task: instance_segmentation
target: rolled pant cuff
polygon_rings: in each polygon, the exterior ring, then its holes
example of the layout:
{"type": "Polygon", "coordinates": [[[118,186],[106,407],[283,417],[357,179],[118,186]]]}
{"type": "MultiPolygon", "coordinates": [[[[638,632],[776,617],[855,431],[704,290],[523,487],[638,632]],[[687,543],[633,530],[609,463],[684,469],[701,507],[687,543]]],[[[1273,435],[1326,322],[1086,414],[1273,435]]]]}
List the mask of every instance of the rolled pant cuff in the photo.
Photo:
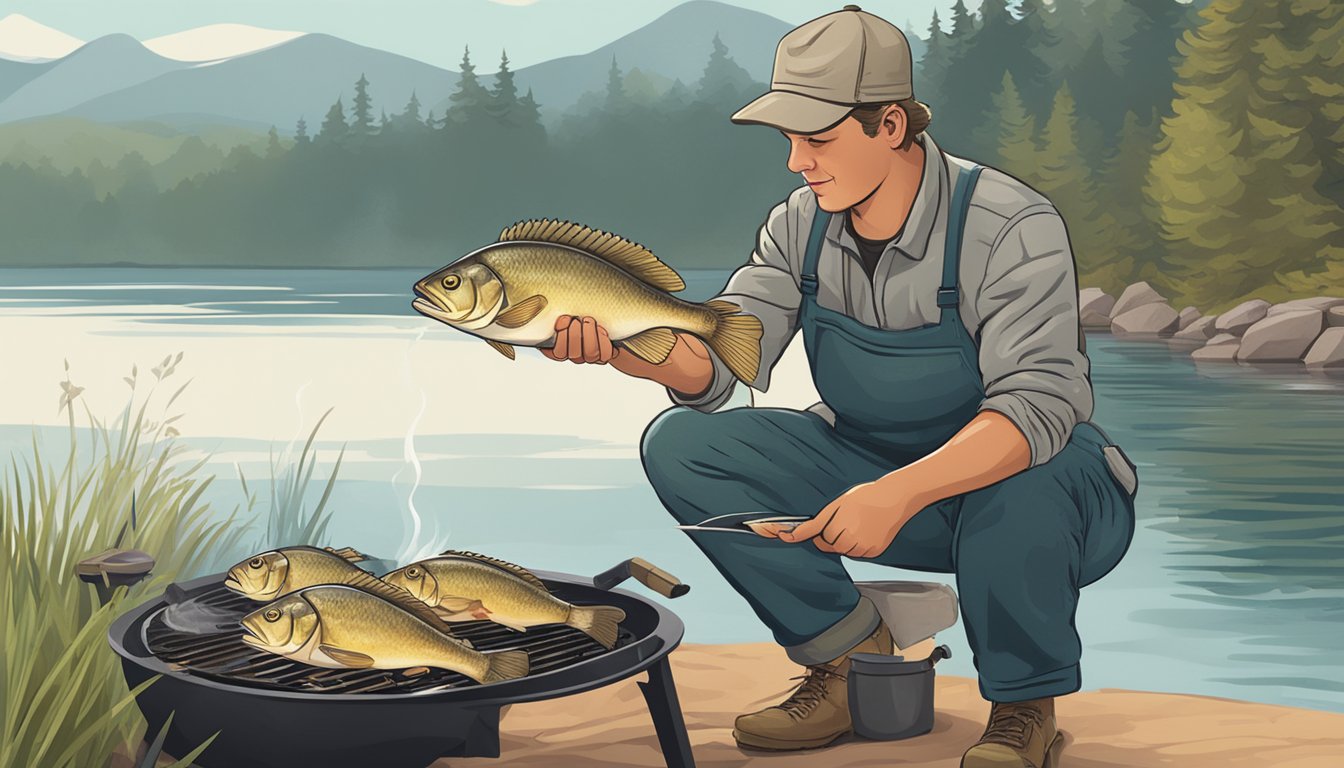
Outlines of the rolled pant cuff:
{"type": "Polygon", "coordinates": [[[983,697],[991,702],[1006,703],[1064,695],[1078,691],[1081,687],[1080,665],[1072,665],[1041,675],[1017,681],[1003,682],[995,682],[980,678],[980,689],[983,697]]]}
{"type": "Polygon", "coordinates": [[[817,665],[832,661],[860,643],[876,630],[881,620],[876,607],[868,598],[861,596],[856,606],[851,612],[817,636],[801,644],[785,647],[786,652],[790,659],[803,666],[817,665]]]}

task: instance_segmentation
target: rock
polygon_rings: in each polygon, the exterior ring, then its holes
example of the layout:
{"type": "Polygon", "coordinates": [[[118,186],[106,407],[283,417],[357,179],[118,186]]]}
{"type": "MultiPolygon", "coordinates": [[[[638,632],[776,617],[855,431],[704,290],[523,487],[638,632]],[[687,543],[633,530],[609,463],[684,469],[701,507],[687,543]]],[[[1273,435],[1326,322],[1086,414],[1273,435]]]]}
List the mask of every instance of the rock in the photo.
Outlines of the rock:
{"type": "Polygon", "coordinates": [[[1303,361],[1307,366],[1316,367],[1337,367],[1344,366],[1344,327],[1331,327],[1325,329],[1306,354],[1303,361]]]}
{"type": "Polygon", "coordinates": [[[1109,329],[1111,321],[1108,315],[1089,310],[1085,312],[1080,312],[1080,323],[1084,329],[1109,329]]]}
{"type": "Polygon", "coordinates": [[[1333,327],[1344,327],[1344,307],[1332,307],[1327,313],[1326,321],[1328,326],[1333,327]]]}
{"type": "Polygon", "coordinates": [[[1211,362],[1235,362],[1237,353],[1240,343],[1234,336],[1233,341],[1229,343],[1212,344],[1212,342],[1204,347],[1193,351],[1190,356],[1196,361],[1211,362]]]}
{"type": "MultiPolygon", "coordinates": [[[[1214,326],[1215,318],[1209,317],[1202,317],[1195,320],[1174,334],[1173,338],[1183,340],[1206,341],[1214,335],[1215,331],[1214,326]]],[[[1229,333],[1228,338],[1235,340],[1229,333]]]]}
{"type": "Polygon", "coordinates": [[[1142,281],[1128,286],[1111,308],[1109,313],[1112,319],[1141,306],[1158,303],[1165,303],[1165,299],[1146,282],[1142,281]]]}
{"type": "Polygon", "coordinates": [[[1211,337],[1205,346],[1213,346],[1227,344],[1239,343],[1241,341],[1238,337],[1225,333],[1221,333],[1211,337]]]}
{"type": "Polygon", "coordinates": [[[1217,331],[1230,333],[1240,336],[1252,325],[1265,317],[1270,306],[1269,302],[1259,299],[1255,299],[1243,303],[1220,315],[1215,325],[1217,331]]]}
{"type": "Polygon", "coordinates": [[[1080,315],[1090,311],[1109,317],[1117,300],[1099,288],[1084,288],[1079,293],[1079,307],[1080,315]]]}
{"type": "Polygon", "coordinates": [[[1135,335],[1168,335],[1176,330],[1179,320],[1177,312],[1164,302],[1145,304],[1115,316],[1111,322],[1112,333],[1135,335]]]}
{"type": "Polygon", "coordinates": [[[1201,314],[1198,309],[1192,306],[1188,306],[1179,311],[1179,326],[1178,330],[1184,330],[1193,322],[1200,318],[1201,314]]]}
{"type": "Polygon", "coordinates": [[[1314,309],[1324,311],[1340,306],[1344,306],[1344,298],[1330,297],[1315,297],[1293,300],[1272,306],[1268,311],[1268,316],[1272,316],[1286,312],[1304,309],[1314,309]]]}
{"type": "Polygon", "coordinates": [[[1266,317],[1248,328],[1243,336],[1237,356],[1238,361],[1253,362],[1299,362],[1324,329],[1323,311],[1316,309],[1303,309],[1266,317]]]}

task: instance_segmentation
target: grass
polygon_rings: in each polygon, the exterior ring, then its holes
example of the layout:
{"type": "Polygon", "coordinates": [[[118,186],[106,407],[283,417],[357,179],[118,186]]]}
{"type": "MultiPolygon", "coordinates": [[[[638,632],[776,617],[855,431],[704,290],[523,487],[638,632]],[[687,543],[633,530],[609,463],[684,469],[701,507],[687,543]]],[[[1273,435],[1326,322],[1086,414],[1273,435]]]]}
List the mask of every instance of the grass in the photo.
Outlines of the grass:
{"type": "MultiPolygon", "coordinates": [[[[105,765],[113,751],[133,751],[146,729],[132,698],[145,686],[128,692],[120,668],[120,658],[106,646],[107,627],[119,614],[161,592],[171,582],[219,559],[240,559],[247,554],[249,528],[237,509],[223,518],[202,497],[215,478],[203,469],[209,457],[187,462],[170,409],[187,385],[176,388],[161,408],[157,404],[182,357],[180,353],[152,368],[154,379],[142,397],[137,367],[125,380],[131,390],[125,407],[109,423],[96,418],[79,395],[84,391],[70,381],[68,362],[59,405],[68,416],[70,445],[54,449],[40,444],[34,433],[30,455],[15,452],[0,473],[0,599],[4,635],[0,641],[0,768],[87,768],[105,765]],[[99,605],[93,586],[80,581],[73,572],[77,561],[117,545],[150,553],[158,561],[150,578],[128,589],[117,589],[108,605],[99,605]],[[82,405],[88,425],[82,446],[73,411],[82,405]],[[134,493],[135,524],[130,520],[134,493]]],[[[295,467],[274,479],[269,540],[277,534],[314,537],[285,543],[315,543],[325,531],[335,470],[311,514],[302,505],[315,462],[311,449],[316,427],[295,467]]],[[[249,512],[257,499],[245,490],[249,512]]]]}

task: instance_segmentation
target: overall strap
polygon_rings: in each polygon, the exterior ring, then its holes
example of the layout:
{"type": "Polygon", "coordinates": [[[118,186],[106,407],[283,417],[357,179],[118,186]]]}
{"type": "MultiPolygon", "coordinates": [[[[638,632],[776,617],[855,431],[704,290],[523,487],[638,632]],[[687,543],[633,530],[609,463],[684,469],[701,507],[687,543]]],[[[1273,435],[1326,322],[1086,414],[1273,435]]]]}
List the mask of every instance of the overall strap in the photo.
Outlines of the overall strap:
{"type": "Polygon", "coordinates": [[[818,206],[812,222],[811,228],[804,256],[800,278],[800,288],[805,297],[815,297],[817,290],[817,268],[822,241],[830,219],[830,214],[824,211],[818,206]]]}
{"type": "Polygon", "coordinates": [[[956,322],[958,317],[957,309],[960,301],[959,278],[959,266],[965,222],[973,191],[983,166],[973,165],[971,169],[958,168],[957,178],[951,199],[945,245],[942,281],[937,294],[937,304],[941,310],[940,322],[956,322]]]}

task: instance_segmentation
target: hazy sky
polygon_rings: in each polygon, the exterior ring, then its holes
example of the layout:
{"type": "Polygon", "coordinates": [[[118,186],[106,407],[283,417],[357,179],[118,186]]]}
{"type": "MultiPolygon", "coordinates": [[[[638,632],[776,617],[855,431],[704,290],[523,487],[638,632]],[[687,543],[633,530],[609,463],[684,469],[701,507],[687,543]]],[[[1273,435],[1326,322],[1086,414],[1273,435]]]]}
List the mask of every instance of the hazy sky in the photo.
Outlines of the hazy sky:
{"type": "MultiPolygon", "coordinates": [[[[364,45],[399,53],[450,69],[458,67],[464,45],[471,45],[475,62],[495,64],[501,48],[507,47],[514,68],[565,55],[588,52],[653,20],[683,0],[378,0],[0,0],[0,17],[16,12],[84,40],[121,31],[143,40],[207,24],[231,22],[278,29],[327,33],[364,45]]],[[[903,27],[908,17],[922,38],[935,6],[944,19],[955,0],[860,0],[859,5],[903,27]]],[[[845,3],[810,0],[732,0],[731,4],[764,12],[796,24],[841,8],[845,3]]],[[[964,0],[970,9],[978,8],[980,0],[964,0]]]]}

